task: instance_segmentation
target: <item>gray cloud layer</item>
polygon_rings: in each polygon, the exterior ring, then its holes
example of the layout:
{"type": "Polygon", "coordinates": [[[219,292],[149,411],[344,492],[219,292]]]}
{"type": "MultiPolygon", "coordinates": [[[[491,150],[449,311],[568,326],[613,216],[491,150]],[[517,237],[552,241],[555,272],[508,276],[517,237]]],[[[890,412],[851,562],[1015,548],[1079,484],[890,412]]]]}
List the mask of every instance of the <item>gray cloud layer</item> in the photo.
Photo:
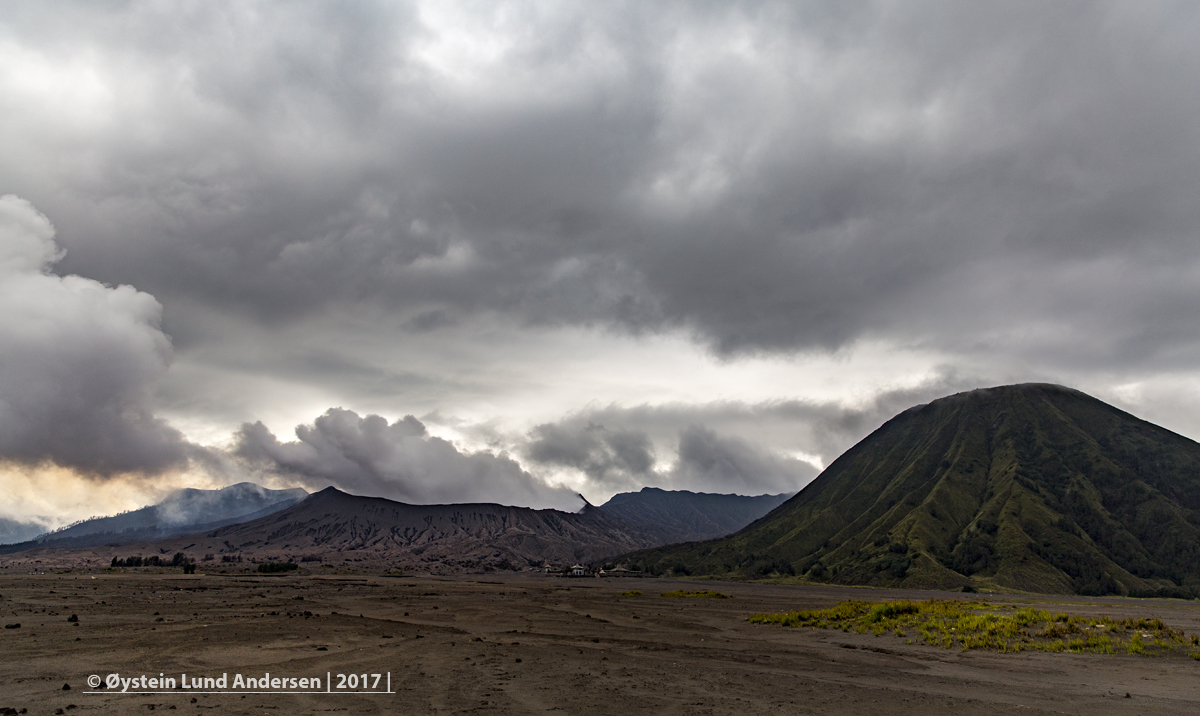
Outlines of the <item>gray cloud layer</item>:
{"type": "Polygon", "coordinates": [[[637,490],[647,485],[706,492],[735,492],[743,494],[794,492],[815,477],[817,470],[808,463],[778,455],[768,448],[735,436],[723,436],[701,425],[688,425],[679,431],[675,463],[667,469],[655,465],[655,449],[649,433],[631,429],[610,430],[591,421],[582,427],[559,424],[544,424],[535,429],[524,451],[532,464],[574,470],[585,475],[590,489],[601,494],[637,490]]]}
{"type": "MultiPolygon", "coordinates": [[[[25,463],[49,460],[94,474],[161,472],[197,459],[223,465],[228,456],[198,452],[156,414],[155,405],[217,403],[210,385],[249,396],[235,424],[276,397],[259,384],[272,375],[324,390],[318,412],[347,393],[404,396],[421,391],[453,413],[456,397],[488,393],[486,370],[448,378],[422,366],[377,366],[362,356],[425,344],[433,364],[454,330],[493,323],[543,331],[584,326],[632,336],[682,332],[723,358],[851,350],[862,340],[927,351],[952,365],[985,365],[970,381],[951,371],[929,385],[954,389],[1044,376],[1086,376],[1110,386],[1170,373],[1192,382],[1200,353],[1200,129],[1200,5],[1114,2],[863,2],[834,3],[254,3],[7,3],[0,27],[0,192],[20,195],[54,219],[61,257],[47,220],[17,198],[0,200],[0,457],[25,463]],[[173,353],[194,370],[154,395],[173,353]]],[[[885,392],[867,409],[807,401],[591,408],[537,428],[520,448],[532,464],[577,470],[594,484],[623,490],[651,476],[703,488],[774,490],[811,475],[789,450],[832,457],[916,394],[885,392]]],[[[507,457],[466,451],[382,418],[333,409],[285,444],[260,425],[241,432],[241,452],[276,470],[410,499],[493,499],[492,487],[467,495],[470,481],[514,491],[508,501],[559,498],[507,457]]],[[[550,357],[513,358],[531,375],[550,357]]]]}
{"type": "Polygon", "coordinates": [[[529,459],[536,463],[574,469],[584,474],[591,482],[619,489],[635,489],[655,478],[655,450],[648,434],[633,430],[608,430],[602,425],[590,422],[582,426],[544,424],[535,428],[526,451],[529,459]]]}
{"type": "Polygon", "coordinates": [[[817,472],[811,465],[795,459],[778,457],[742,439],[721,436],[711,429],[693,425],[681,432],[674,481],[687,484],[711,486],[707,491],[722,490],[744,494],[793,492],[814,478],[817,472]]]}
{"type": "Polygon", "coordinates": [[[165,373],[171,354],[171,343],[159,328],[161,307],[153,297],[127,286],[110,287],[82,277],[51,274],[51,265],[61,257],[50,222],[27,202],[10,195],[0,196],[0,456],[31,465],[46,461],[100,475],[126,472],[155,473],[186,463],[187,444],[179,433],[152,414],[151,393],[154,383],[165,373]]]}
{"type": "Polygon", "coordinates": [[[671,489],[748,494],[789,492],[800,489],[819,474],[811,459],[826,465],[856,442],[905,408],[977,386],[980,381],[945,371],[912,388],[885,390],[858,407],[832,401],[779,400],[761,403],[725,401],[702,404],[679,404],[591,407],[555,422],[539,425],[526,437],[522,452],[531,465],[572,470],[585,475],[589,488],[603,495],[653,484],[671,489]]]}
{"type": "Polygon", "coordinates": [[[964,352],[1001,349],[1063,364],[1177,364],[1196,355],[1198,137],[1196,133],[1199,10],[1189,5],[1109,3],[828,3],[457,5],[362,3],[143,5],[18,5],[3,21],[10,55],[62,74],[65,117],[19,99],[36,91],[7,83],[2,137],[7,161],[0,179],[55,216],[69,249],[66,270],[147,289],[166,303],[171,334],[185,346],[203,334],[201,305],[267,322],[303,320],[337,305],[379,305],[410,313],[412,330],[432,330],[467,314],[498,311],[536,322],[600,323],[640,332],[681,325],[721,352],[835,348],[864,335],[890,336],[964,352]],[[63,155],[70,140],[88,151],[63,155]]]}

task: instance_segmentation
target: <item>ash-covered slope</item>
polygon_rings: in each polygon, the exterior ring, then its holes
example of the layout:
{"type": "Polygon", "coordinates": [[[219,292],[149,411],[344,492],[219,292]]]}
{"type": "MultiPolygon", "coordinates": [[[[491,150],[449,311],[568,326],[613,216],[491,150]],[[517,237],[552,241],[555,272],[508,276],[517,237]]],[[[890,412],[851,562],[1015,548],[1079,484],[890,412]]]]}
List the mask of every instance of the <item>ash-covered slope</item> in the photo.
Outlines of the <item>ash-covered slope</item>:
{"type": "Polygon", "coordinates": [[[792,493],[752,496],[672,491],[646,486],[639,492],[622,493],[615,495],[598,509],[642,529],[653,536],[659,544],[666,544],[715,538],[733,533],[766,514],[789,498],[792,493]]]}
{"type": "Polygon", "coordinates": [[[436,565],[466,569],[518,569],[550,562],[557,565],[592,561],[657,543],[652,536],[591,506],[578,513],[487,504],[411,505],[381,498],[354,496],[330,487],[287,509],[267,517],[156,545],[165,550],[184,549],[189,553],[263,555],[279,559],[311,557],[326,560],[339,553],[405,567],[436,565]]]}
{"type": "Polygon", "coordinates": [[[309,495],[305,490],[298,488],[279,490],[268,489],[253,483],[244,482],[216,490],[185,488],[173,493],[160,503],[111,517],[93,518],[59,530],[41,535],[29,541],[0,547],[0,553],[9,553],[39,547],[75,548],[161,539],[175,535],[212,529],[229,524],[256,519],[298,503],[309,495]]]}
{"type": "Polygon", "coordinates": [[[777,509],[740,532],[723,539],[644,551],[629,558],[645,568],[738,576],[803,575],[815,580],[851,584],[1015,589],[1051,593],[1184,595],[1200,591],[1200,444],[1135,417],[1077,391],[1058,386],[1029,384],[979,390],[952,396],[902,412],[836,460],[815,481],[777,509]]]}

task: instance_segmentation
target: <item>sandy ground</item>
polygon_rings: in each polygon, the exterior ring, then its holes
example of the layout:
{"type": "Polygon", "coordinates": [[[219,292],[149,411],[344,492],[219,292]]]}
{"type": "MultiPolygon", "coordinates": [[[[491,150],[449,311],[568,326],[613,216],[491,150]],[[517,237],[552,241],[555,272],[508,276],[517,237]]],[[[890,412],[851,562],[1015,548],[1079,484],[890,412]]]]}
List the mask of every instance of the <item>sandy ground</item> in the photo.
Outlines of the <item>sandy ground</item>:
{"type": "MultiPolygon", "coordinates": [[[[392,577],[359,575],[281,576],[74,573],[0,576],[0,620],[21,628],[0,630],[0,708],[27,709],[29,714],[138,713],[161,709],[226,714],[392,713],[597,714],[1193,714],[1200,713],[1200,662],[1187,658],[960,652],[907,644],[900,638],[748,624],[745,617],[753,612],[829,606],[843,598],[962,597],[948,594],[640,579],[564,579],[545,576],[392,577]],[[393,693],[267,694],[88,694],[88,675],[262,676],[264,672],[283,677],[389,673],[393,693]],[[658,594],[678,588],[718,588],[733,599],[670,599],[658,594]],[[625,590],[641,590],[643,597],[621,597],[625,590]]],[[[1183,601],[1018,598],[1081,614],[1160,617],[1172,626],[1200,634],[1200,606],[1183,601]]]]}

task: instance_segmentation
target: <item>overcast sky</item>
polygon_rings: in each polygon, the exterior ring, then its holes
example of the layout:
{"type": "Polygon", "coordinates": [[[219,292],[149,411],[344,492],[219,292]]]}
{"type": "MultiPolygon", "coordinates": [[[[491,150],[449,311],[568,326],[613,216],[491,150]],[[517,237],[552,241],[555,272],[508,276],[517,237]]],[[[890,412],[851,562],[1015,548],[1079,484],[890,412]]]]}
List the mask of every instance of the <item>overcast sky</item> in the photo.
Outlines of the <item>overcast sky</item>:
{"type": "Polygon", "coordinates": [[[340,488],[415,502],[483,500],[570,508],[643,486],[750,494],[793,491],[898,410],[963,389],[1032,380],[1069,384],[1192,438],[1200,438],[1200,150],[1200,4],[1145,2],[466,2],[37,2],[7,2],[0,18],[0,482],[0,517],[50,524],[144,504],[172,487],[237,482],[340,488]]]}

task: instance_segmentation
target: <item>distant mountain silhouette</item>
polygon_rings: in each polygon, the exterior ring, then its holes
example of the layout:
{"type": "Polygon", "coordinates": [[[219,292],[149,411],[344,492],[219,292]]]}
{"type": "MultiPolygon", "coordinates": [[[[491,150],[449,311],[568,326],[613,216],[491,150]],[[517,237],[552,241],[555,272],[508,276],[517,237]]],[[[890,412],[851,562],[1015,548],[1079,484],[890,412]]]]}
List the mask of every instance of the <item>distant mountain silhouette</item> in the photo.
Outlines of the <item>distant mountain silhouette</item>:
{"type": "Polygon", "coordinates": [[[301,559],[306,556],[330,559],[343,555],[407,568],[436,565],[465,570],[521,569],[549,562],[558,565],[591,561],[656,543],[652,536],[592,506],[577,513],[483,503],[436,505],[412,505],[382,498],[353,496],[331,487],[314,494],[296,505],[262,518],[156,544],[159,550],[187,549],[188,553],[262,555],[277,559],[301,559]]]}
{"type": "Polygon", "coordinates": [[[24,542],[0,546],[0,553],[9,553],[37,547],[77,548],[110,544],[157,540],[175,535],[212,529],[233,523],[256,519],[295,504],[309,495],[301,488],[271,490],[247,481],[216,490],[185,488],[173,493],[160,503],[114,516],[90,519],[24,542]]]}
{"type": "MultiPolygon", "coordinates": [[[[114,546],[103,559],[182,552],[202,562],[204,557],[308,561],[362,561],[369,567],[462,571],[483,571],[591,563],[629,551],[702,536],[723,535],[740,528],[785,499],[786,495],[749,497],[660,490],[656,488],[618,495],[599,508],[589,504],[577,513],[482,503],[438,505],[411,505],[382,498],[353,496],[331,487],[311,495],[290,493],[263,510],[195,528],[195,515],[213,515],[214,495],[208,491],[184,490],[162,504],[114,517],[91,520],[29,542],[0,548],[0,554],[46,547],[72,548],[114,546]]],[[[254,485],[243,484],[222,490],[221,495],[274,495],[254,485]]],[[[245,505],[246,499],[225,501],[245,505]]]]}
{"type": "Polygon", "coordinates": [[[620,493],[598,508],[611,516],[617,517],[649,533],[663,544],[709,539],[733,533],[766,514],[789,498],[793,493],[752,496],[672,491],[646,486],[639,492],[620,493]]]}
{"type": "Polygon", "coordinates": [[[771,513],[736,534],[719,539],[655,549],[627,556],[632,564],[646,569],[743,577],[796,575],[813,581],[885,586],[996,589],[1059,593],[1189,596],[1200,594],[1200,444],[1135,417],[1080,392],[1055,385],[1027,384],[971,391],[905,410],[833,462],[817,479],[771,513]]]}

